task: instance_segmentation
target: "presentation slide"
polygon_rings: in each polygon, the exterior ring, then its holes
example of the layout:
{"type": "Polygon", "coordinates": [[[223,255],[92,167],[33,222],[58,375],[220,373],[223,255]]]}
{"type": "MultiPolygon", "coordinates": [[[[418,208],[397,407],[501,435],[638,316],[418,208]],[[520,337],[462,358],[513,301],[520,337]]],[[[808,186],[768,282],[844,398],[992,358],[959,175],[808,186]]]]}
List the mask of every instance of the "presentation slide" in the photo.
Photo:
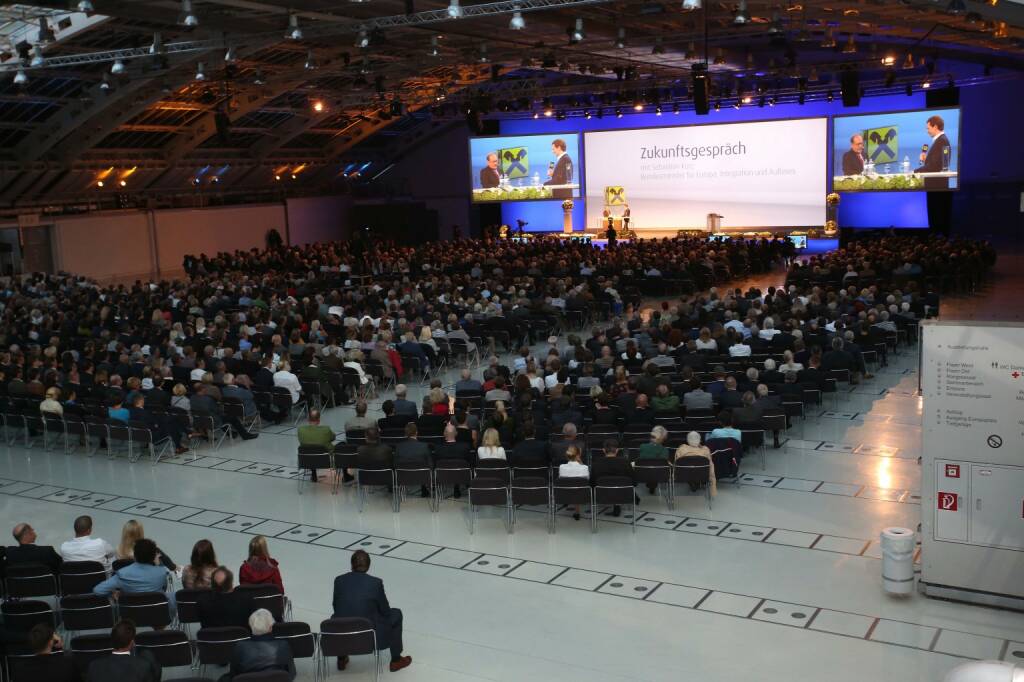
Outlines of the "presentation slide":
{"type": "Polygon", "coordinates": [[[580,197],[580,180],[577,164],[579,156],[579,135],[574,133],[557,134],[487,137],[470,139],[470,170],[473,202],[488,202],[538,200],[562,200],[580,197]]]}
{"type": "Polygon", "coordinates": [[[585,133],[587,205],[587,229],[604,229],[610,221],[617,228],[628,216],[628,227],[635,230],[697,228],[729,229],[781,227],[820,227],[825,221],[827,123],[825,118],[640,129],[585,133]]]}
{"type": "Polygon", "coordinates": [[[958,188],[960,109],[951,108],[877,114],[834,117],[833,122],[833,189],[841,192],[922,190],[929,191],[954,190],[958,188]]]}

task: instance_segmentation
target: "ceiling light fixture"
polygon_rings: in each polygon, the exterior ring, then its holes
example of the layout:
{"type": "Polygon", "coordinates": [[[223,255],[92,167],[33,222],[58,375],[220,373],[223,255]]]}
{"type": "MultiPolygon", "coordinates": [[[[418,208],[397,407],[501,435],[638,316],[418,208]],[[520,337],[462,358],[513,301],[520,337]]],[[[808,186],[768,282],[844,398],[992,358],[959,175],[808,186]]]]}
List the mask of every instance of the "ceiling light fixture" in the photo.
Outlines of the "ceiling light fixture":
{"type": "Polygon", "coordinates": [[[913,57],[911,53],[908,53],[904,61],[902,68],[905,70],[910,70],[915,68],[915,65],[913,57]]]}
{"type": "Polygon", "coordinates": [[[881,60],[882,65],[886,66],[890,66],[894,65],[896,61],[896,57],[891,55],[885,55],[881,60]]]}
{"type": "Polygon", "coordinates": [[[526,27],[526,23],[517,4],[509,23],[509,28],[512,30],[522,30],[526,27]]]}
{"type": "Polygon", "coordinates": [[[149,49],[149,54],[154,55],[160,55],[165,54],[166,50],[163,43],[162,34],[159,32],[154,32],[153,36],[153,40],[149,49]]]}
{"type": "Polygon", "coordinates": [[[45,60],[41,45],[37,45],[32,48],[32,57],[29,66],[32,68],[37,68],[41,67],[45,64],[45,60]]]}
{"type": "Polygon", "coordinates": [[[115,75],[120,75],[124,73],[126,69],[125,65],[123,61],[117,58],[114,62],[110,70],[111,73],[115,75]]]}
{"type": "Polygon", "coordinates": [[[364,29],[359,32],[357,39],[354,46],[363,49],[367,48],[370,44],[370,40],[368,32],[364,29]]]}
{"type": "Polygon", "coordinates": [[[833,28],[829,25],[825,30],[825,34],[823,39],[820,44],[820,47],[825,48],[833,48],[837,45],[833,33],[833,28]]]}
{"type": "Polygon", "coordinates": [[[195,81],[206,81],[205,66],[205,62],[198,62],[197,66],[197,70],[195,76],[195,81]]]}
{"type": "Polygon", "coordinates": [[[584,40],[585,36],[583,22],[583,18],[576,18],[574,27],[570,36],[570,42],[574,43],[578,43],[584,40]]]}
{"type": "Polygon", "coordinates": [[[307,51],[307,55],[306,60],[303,67],[307,70],[314,70],[318,68],[318,65],[314,54],[312,49],[307,51]]]}
{"type": "Polygon", "coordinates": [[[626,29],[623,27],[619,27],[615,44],[616,49],[624,49],[626,45],[626,29]]]}
{"type": "Polygon", "coordinates": [[[849,37],[842,50],[842,54],[857,54],[857,48],[854,34],[850,33],[849,37]]]}
{"type": "Polygon", "coordinates": [[[714,65],[724,65],[726,61],[724,55],[723,49],[719,47],[720,48],[716,48],[716,54],[713,61],[714,65]]]}
{"type": "Polygon", "coordinates": [[[188,27],[195,27],[199,25],[199,21],[198,16],[194,13],[192,0],[182,0],[182,7],[178,22],[181,25],[188,27]]]}
{"type": "Polygon", "coordinates": [[[80,12],[89,14],[94,13],[95,10],[93,4],[90,0],[80,0],[77,4],[77,11],[80,12]]]}
{"type": "Polygon", "coordinates": [[[459,0],[450,0],[450,3],[447,9],[447,13],[449,18],[456,19],[463,17],[463,10],[460,4],[459,0]]]}
{"type": "Polygon", "coordinates": [[[289,39],[298,41],[303,39],[304,34],[299,23],[299,18],[297,14],[292,13],[289,16],[288,28],[285,37],[289,39]]]}
{"type": "Polygon", "coordinates": [[[439,39],[437,35],[433,35],[435,36],[431,36],[430,49],[428,52],[428,55],[435,58],[440,56],[439,45],[439,39]]]}
{"type": "Polygon", "coordinates": [[[481,43],[479,50],[479,57],[478,61],[481,63],[487,63],[490,61],[488,56],[486,43],[481,43]]]}
{"type": "Polygon", "coordinates": [[[29,79],[23,68],[19,68],[16,73],[13,79],[13,83],[19,86],[23,86],[27,84],[29,79]]]}
{"type": "Polygon", "coordinates": [[[702,0],[683,0],[682,5],[682,9],[685,11],[689,11],[698,10],[702,8],[702,0]]]}
{"type": "Polygon", "coordinates": [[[224,58],[224,62],[229,64],[237,62],[237,57],[236,50],[234,46],[229,46],[226,50],[224,58]]]}
{"type": "Polygon", "coordinates": [[[747,24],[749,20],[749,17],[747,13],[747,5],[746,0],[740,0],[737,8],[735,11],[733,19],[733,24],[739,26],[747,24]]]}

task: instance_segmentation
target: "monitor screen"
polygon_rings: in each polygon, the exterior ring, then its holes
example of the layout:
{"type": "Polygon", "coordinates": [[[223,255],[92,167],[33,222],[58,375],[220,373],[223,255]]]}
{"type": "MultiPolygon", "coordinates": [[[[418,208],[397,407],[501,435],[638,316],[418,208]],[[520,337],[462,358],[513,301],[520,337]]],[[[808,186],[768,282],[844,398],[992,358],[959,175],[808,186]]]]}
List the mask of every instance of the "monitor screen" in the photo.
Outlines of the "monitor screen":
{"type": "Polygon", "coordinates": [[[470,170],[473,202],[490,202],[536,200],[562,200],[580,197],[580,174],[577,166],[579,157],[579,135],[574,133],[470,138],[470,170]]]}
{"type": "Polygon", "coordinates": [[[833,190],[841,192],[912,191],[941,191],[958,189],[960,111],[959,107],[864,115],[841,116],[833,118],[833,190]]]}
{"type": "Polygon", "coordinates": [[[827,122],[825,118],[801,119],[586,132],[584,138],[588,229],[603,229],[607,221],[615,225],[629,217],[628,225],[633,231],[708,228],[714,231],[766,227],[819,227],[825,220],[827,122]]]}

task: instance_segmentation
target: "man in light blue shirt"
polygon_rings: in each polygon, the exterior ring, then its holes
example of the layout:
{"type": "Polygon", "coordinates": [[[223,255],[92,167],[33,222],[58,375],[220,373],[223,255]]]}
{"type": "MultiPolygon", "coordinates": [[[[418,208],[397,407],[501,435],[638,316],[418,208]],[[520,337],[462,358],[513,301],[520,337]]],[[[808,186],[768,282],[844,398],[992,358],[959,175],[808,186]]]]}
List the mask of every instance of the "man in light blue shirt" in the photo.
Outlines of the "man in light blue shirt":
{"type": "Polygon", "coordinates": [[[134,562],[118,570],[105,580],[94,587],[94,594],[108,596],[116,591],[126,593],[158,592],[167,594],[171,615],[175,614],[174,596],[172,592],[167,592],[167,579],[169,574],[167,568],[157,564],[157,547],[153,541],[144,538],[136,541],[133,550],[134,562]]]}

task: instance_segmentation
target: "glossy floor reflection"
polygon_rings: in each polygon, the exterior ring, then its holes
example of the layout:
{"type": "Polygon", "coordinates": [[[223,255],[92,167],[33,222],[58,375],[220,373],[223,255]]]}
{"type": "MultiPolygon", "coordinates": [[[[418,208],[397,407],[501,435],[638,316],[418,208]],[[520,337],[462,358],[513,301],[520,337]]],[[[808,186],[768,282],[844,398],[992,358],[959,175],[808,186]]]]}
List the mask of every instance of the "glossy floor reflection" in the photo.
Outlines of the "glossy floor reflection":
{"type": "MultiPolygon", "coordinates": [[[[296,494],[294,427],[273,427],[254,440],[202,451],[198,459],[178,458],[156,465],[14,446],[0,450],[0,510],[8,528],[21,520],[32,522],[44,544],[59,544],[70,536],[72,518],[89,507],[99,536],[115,542],[126,519],[142,519],[149,536],[180,563],[186,561],[195,540],[211,538],[221,562],[236,569],[254,532],[267,535],[298,619],[316,626],[330,614],[332,578],[347,568],[350,550],[361,546],[375,556],[371,571],[384,579],[392,603],[405,611],[406,646],[414,665],[394,676],[411,681],[512,680],[850,680],[877,679],[936,680],[965,657],[1011,659],[1024,648],[1024,615],[911,597],[895,601],[881,592],[878,534],[887,525],[918,526],[921,401],[917,396],[916,351],[906,348],[871,380],[842,394],[792,427],[781,449],[769,449],[764,470],[758,457],[748,457],[741,487],[724,483],[710,511],[701,495],[679,492],[674,510],[644,491],[635,535],[625,519],[601,515],[598,534],[591,534],[588,523],[560,513],[555,534],[546,533],[544,513],[522,509],[513,535],[507,533],[497,512],[482,510],[473,536],[469,532],[464,500],[444,500],[438,513],[429,512],[427,501],[411,495],[395,515],[387,495],[371,494],[364,513],[358,513],[354,488],[345,487],[335,496],[324,482],[296,494]]],[[[367,680],[372,677],[372,659],[361,658],[335,679],[367,680]]],[[[328,410],[325,422],[339,430],[351,410],[328,410]]],[[[313,680],[313,665],[300,661],[300,679],[313,680]]],[[[163,678],[184,677],[188,670],[168,670],[163,678]]],[[[410,399],[419,400],[423,389],[414,386],[410,399]]]]}

